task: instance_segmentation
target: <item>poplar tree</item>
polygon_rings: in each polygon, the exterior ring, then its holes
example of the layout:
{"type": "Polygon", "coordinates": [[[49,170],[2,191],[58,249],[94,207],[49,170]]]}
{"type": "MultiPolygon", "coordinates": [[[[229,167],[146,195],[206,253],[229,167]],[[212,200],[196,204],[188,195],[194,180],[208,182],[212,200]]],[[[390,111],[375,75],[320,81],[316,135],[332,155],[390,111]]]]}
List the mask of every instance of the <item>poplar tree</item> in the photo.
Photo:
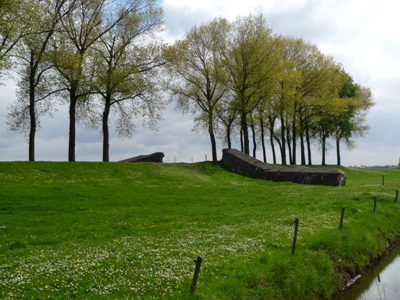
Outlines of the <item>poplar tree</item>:
{"type": "Polygon", "coordinates": [[[224,19],[215,19],[209,23],[199,26],[195,26],[188,32],[183,40],[178,41],[167,50],[166,54],[169,58],[170,62],[168,67],[168,71],[170,75],[168,87],[172,95],[177,97],[177,106],[185,112],[191,112],[198,127],[206,130],[210,138],[212,153],[212,161],[217,162],[216,137],[216,119],[217,115],[216,111],[218,103],[226,96],[227,90],[223,83],[225,76],[221,67],[221,59],[218,50],[219,42],[230,29],[229,23],[224,19]]]}
{"type": "Polygon", "coordinates": [[[243,134],[243,152],[249,154],[250,151],[249,146],[248,118],[263,98],[258,95],[259,91],[272,83],[272,79],[275,74],[276,66],[279,61],[278,49],[274,47],[273,38],[271,34],[272,30],[268,27],[264,16],[260,14],[257,16],[238,17],[232,24],[232,29],[224,38],[220,40],[219,50],[223,59],[222,62],[222,67],[227,75],[225,83],[235,97],[239,114],[241,130],[243,134]]]}
{"type": "Polygon", "coordinates": [[[337,165],[341,165],[341,157],[340,142],[344,141],[348,149],[354,149],[356,146],[352,138],[359,136],[363,137],[369,131],[369,126],[365,124],[367,112],[375,105],[372,98],[373,98],[370,89],[362,86],[353,82],[353,80],[344,70],[340,70],[340,73],[343,77],[343,84],[339,94],[339,96],[345,106],[342,112],[336,115],[332,118],[332,122],[334,125],[334,137],[336,145],[336,151],[337,165]]]}
{"type": "Polygon", "coordinates": [[[20,76],[18,82],[17,99],[10,108],[10,111],[7,116],[8,120],[7,124],[11,130],[20,131],[27,135],[28,139],[28,153],[29,161],[35,161],[35,138],[37,129],[40,125],[39,117],[48,113],[52,105],[50,101],[44,101],[54,92],[50,74],[52,70],[52,64],[49,59],[48,54],[48,48],[49,44],[61,17],[60,11],[64,4],[65,6],[66,0],[45,0],[43,1],[33,1],[24,15],[24,18],[20,20],[25,26],[30,28],[30,32],[21,38],[19,44],[15,46],[13,53],[17,72],[20,76]]]}
{"type": "Polygon", "coordinates": [[[53,60],[59,74],[59,85],[68,91],[65,101],[69,104],[69,130],[68,153],[68,161],[75,161],[75,149],[76,131],[77,109],[82,107],[81,111],[86,118],[94,110],[89,101],[95,92],[93,88],[93,71],[91,57],[93,49],[92,48],[103,36],[126,18],[136,7],[138,1],[142,2],[145,0],[69,0],[74,1],[73,10],[64,16],[61,20],[61,27],[57,38],[53,44],[53,60]]]}
{"type": "Polygon", "coordinates": [[[135,126],[133,122],[135,118],[138,118],[155,130],[157,121],[161,119],[161,111],[163,103],[158,95],[157,80],[159,76],[157,71],[164,62],[162,55],[162,45],[157,41],[155,34],[160,28],[163,23],[163,12],[161,8],[157,8],[154,0],[145,1],[133,1],[135,5],[121,22],[104,34],[93,46],[94,90],[100,97],[102,111],[103,161],[109,161],[109,116],[112,109],[119,114],[117,125],[117,131],[121,137],[131,136],[135,126]]]}

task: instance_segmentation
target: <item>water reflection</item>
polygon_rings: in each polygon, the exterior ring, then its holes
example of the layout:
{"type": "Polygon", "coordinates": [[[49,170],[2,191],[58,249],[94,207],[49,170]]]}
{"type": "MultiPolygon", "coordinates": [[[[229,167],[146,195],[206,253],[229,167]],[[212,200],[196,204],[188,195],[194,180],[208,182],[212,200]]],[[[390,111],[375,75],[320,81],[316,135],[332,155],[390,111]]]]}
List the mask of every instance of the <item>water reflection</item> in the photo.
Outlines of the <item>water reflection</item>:
{"type": "Polygon", "coordinates": [[[400,260],[400,256],[396,256],[398,257],[376,278],[370,286],[369,289],[363,292],[358,299],[388,299],[386,300],[393,299],[400,299],[400,295],[397,291],[397,289],[400,289],[400,278],[399,274],[400,260]]]}
{"type": "Polygon", "coordinates": [[[352,300],[391,300],[393,299],[400,300],[400,248],[398,245],[388,257],[383,260],[378,266],[375,266],[371,272],[363,276],[352,286],[344,293],[341,299],[352,300]]]}

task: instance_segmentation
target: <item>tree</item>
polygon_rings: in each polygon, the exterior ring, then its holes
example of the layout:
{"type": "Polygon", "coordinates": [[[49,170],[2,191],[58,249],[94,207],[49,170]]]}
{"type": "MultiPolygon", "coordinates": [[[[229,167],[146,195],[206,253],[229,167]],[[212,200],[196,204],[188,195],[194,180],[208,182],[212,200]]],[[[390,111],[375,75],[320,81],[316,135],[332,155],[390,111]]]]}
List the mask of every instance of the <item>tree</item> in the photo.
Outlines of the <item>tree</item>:
{"type": "Polygon", "coordinates": [[[343,77],[343,85],[339,93],[340,98],[347,102],[347,107],[344,112],[335,117],[333,120],[335,124],[336,155],[337,157],[337,165],[341,165],[340,144],[341,139],[345,139],[347,144],[350,149],[355,145],[350,141],[350,138],[354,129],[354,125],[351,120],[355,113],[356,103],[355,99],[357,92],[357,86],[353,83],[353,79],[346,73],[342,70],[338,70],[343,77]]]}
{"type": "Polygon", "coordinates": [[[218,117],[218,122],[220,126],[216,128],[218,129],[217,134],[226,144],[229,149],[233,148],[232,147],[232,136],[235,126],[239,112],[237,108],[237,101],[234,101],[234,96],[230,92],[226,92],[224,96],[218,103],[216,106],[216,113],[218,117]]]}
{"type": "MultiPolygon", "coordinates": [[[[259,123],[260,133],[260,137],[264,163],[267,163],[266,147],[265,142],[265,128],[267,127],[265,123],[266,123],[266,119],[268,115],[266,113],[266,107],[265,102],[267,101],[264,101],[258,105],[256,109],[256,116],[257,120],[259,123]]],[[[254,137],[253,135],[253,139],[254,141],[254,137]]]]}
{"type": "Polygon", "coordinates": [[[230,28],[228,22],[224,19],[216,19],[207,24],[193,27],[186,35],[184,39],[176,42],[173,46],[169,47],[167,55],[170,57],[169,72],[171,76],[170,81],[169,88],[173,96],[177,96],[178,107],[185,111],[191,111],[194,116],[195,122],[201,125],[197,128],[206,128],[211,141],[212,157],[213,161],[217,163],[216,137],[215,133],[216,119],[216,107],[228,90],[223,84],[224,75],[222,72],[220,59],[218,51],[218,43],[223,36],[230,28]]]}
{"type": "MultiPolygon", "coordinates": [[[[280,67],[276,67],[276,74],[273,79],[274,79],[275,84],[273,84],[264,89],[260,89],[259,96],[261,99],[254,112],[254,117],[258,122],[260,137],[261,144],[263,156],[263,161],[267,164],[267,158],[265,141],[266,135],[266,129],[268,130],[270,138],[270,143],[273,157],[273,161],[276,165],[276,155],[274,145],[274,136],[277,117],[278,117],[279,105],[276,107],[277,104],[276,99],[277,99],[276,94],[278,83],[280,77],[279,72],[281,72],[280,67]]],[[[253,142],[255,145],[254,139],[253,135],[253,142]]],[[[278,40],[275,41],[279,42],[278,40]]]]}
{"type": "Polygon", "coordinates": [[[157,96],[156,81],[157,77],[156,69],[164,63],[161,56],[161,47],[158,43],[154,42],[153,33],[159,29],[163,21],[163,13],[161,8],[156,8],[153,0],[135,1],[136,7],[129,12],[116,26],[104,34],[93,47],[94,67],[94,89],[100,96],[102,103],[103,161],[109,161],[109,114],[113,107],[119,112],[119,120],[117,124],[117,129],[120,136],[130,136],[134,130],[133,117],[142,117],[143,120],[148,119],[148,124],[153,127],[157,120],[161,119],[160,112],[163,103],[157,96]]]}
{"type": "Polygon", "coordinates": [[[90,58],[93,45],[97,43],[99,39],[121,22],[135,9],[138,1],[142,2],[144,0],[69,0],[74,1],[73,9],[61,19],[61,23],[60,34],[57,35],[53,45],[53,60],[60,76],[59,85],[68,91],[69,115],[69,128],[68,161],[75,161],[75,151],[77,108],[87,105],[80,111],[85,115],[90,114],[93,109],[90,106],[90,100],[94,93],[93,86],[93,77],[90,58]]]}
{"type": "Polygon", "coordinates": [[[20,39],[20,43],[15,47],[14,56],[19,67],[20,79],[18,85],[17,101],[13,105],[8,115],[8,124],[11,130],[19,130],[25,133],[28,132],[29,155],[29,161],[35,161],[35,138],[37,127],[40,127],[39,117],[47,113],[51,106],[49,102],[43,102],[47,97],[53,93],[51,84],[46,76],[53,67],[47,56],[47,51],[51,38],[60,19],[60,11],[67,0],[46,0],[42,1],[33,2],[24,19],[25,26],[30,27],[30,34],[25,36],[20,39]]]}
{"type": "MultiPolygon", "coordinates": [[[[262,108],[262,115],[260,112],[260,120],[261,118],[261,114],[264,121],[261,123],[268,129],[271,149],[272,153],[273,163],[276,164],[277,162],[276,156],[275,145],[274,140],[277,140],[281,153],[285,153],[282,150],[282,144],[279,138],[279,134],[277,131],[277,122],[279,118],[280,110],[279,111],[280,105],[275,93],[274,93],[271,98],[266,104],[264,108],[262,108]]],[[[266,156],[265,159],[266,162],[266,156]]]]}
{"type": "MultiPolygon", "coordinates": [[[[295,57],[297,46],[297,42],[294,38],[281,36],[277,36],[275,39],[276,43],[280,45],[281,69],[275,78],[277,82],[274,89],[274,94],[267,108],[269,114],[268,118],[269,120],[268,124],[271,137],[271,145],[274,150],[273,142],[274,138],[279,144],[282,164],[287,165],[287,154],[286,147],[290,145],[290,141],[287,136],[291,122],[290,116],[293,116],[294,98],[295,92],[298,85],[300,73],[298,71],[295,67],[296,62],[295,57]],[[281,127],[276,127],[278,122],[281,127]]],[[[290,156],[291,158],[291,151],[289,151],[290,156]]]]}
{"type": "Polygon", "coordinates": [[[335,127],[334,137],[336,142],[336,147],[337,165],[341,165],[340,145],[340,141],[344,140],[348,149],[352,149],[356,147],[355,143],[350,139],[353,137],[359,136],[363,137],[370,127],[364,124],[367,113],[372,106],[374,106],[371,90],[354,83],[352,78],[342,70],[339,71],[343,77],[343,85],[340,91],[339,96],[346,105],[343,112],[333,117],[332,122],[335,127]]]}
{"type": "Polygon", "coordinates": [[[300,138],[301,160],[301,164],[305,165],[305,148],[304,142],[305,138],[307,142],[309,164],[311,164],[311,151],[309,133],[309,128],[313,117],[320,112],[319,107],[324,106],[327,95],[331,93],[333,83],[331,74],[333,69],[336,65],[330,57],[324,56],[315,45],[305,42],[302,39],[289,37],[280,37],[281,42],[284,44],[284,50],[282,50],[284,71],[280,77],[277,91],[280,104],[278,107],[280,114],[282,150],[282,163],[286,164],[286,145],[288,149],[290,164],[297,164],[297,155],[298,141],[300,138]]]}
{"type": "Polygon", "coordinates": [[[321,90],[324,92],[319,95],[318,104],[313,108],[314,114],[311,127],[313,132],[313,135],[319,139],[321,147],[322,159],[322,165],[326,165],[327,141],[328,138],[334,136],[336,128],[335,120],[347,110],[348,102],[339,96],[343,85],[343,77],[338,70],[339,69],[338,65],[330,64],[324,67],[328,72],[325,79],[326,83],[326,88],[321,90]]]}
{"type": "Polygon", "coordinates": [[[222,67],[227,75],[225,84],[235,96],[235,100],[238,102],[237,107],[239,112],[241,128],[243,135],[243,151],[249,155],[249,148],[248,117],[258,105],[262,98],[257,95],[260,90],[265,88],[273,82],[272,78],[275,74],[275,69],[278,62],[278,49],[274,47],[273,39],[271,35],[271,30],[266,24],[265,18],[261,15],[255,16],[250,15],[243,18],[237,18],[232,24],[232,30],[221,39],[218,48],[222,58],[222,67]]]}

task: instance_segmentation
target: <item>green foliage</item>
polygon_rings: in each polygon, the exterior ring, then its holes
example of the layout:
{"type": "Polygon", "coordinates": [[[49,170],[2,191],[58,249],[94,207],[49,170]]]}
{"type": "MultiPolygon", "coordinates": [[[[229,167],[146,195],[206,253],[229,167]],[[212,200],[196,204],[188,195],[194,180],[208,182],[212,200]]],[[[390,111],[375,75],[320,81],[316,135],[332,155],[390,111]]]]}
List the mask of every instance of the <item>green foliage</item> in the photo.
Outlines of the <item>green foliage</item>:
{"type": "MultiPolygon", "coordinates": [[[[109,116],[112,111],[117,112],[116,130],[120,137],[131,137],[135,129],[135,121],[141,118],[142,124],[147,125],[152,129],[157,129],[157,124],[161,118],[161,112],[164,108],[164,102],[160,100],[158,83],[159,75],[157,71],[164,62],[161,58],[161,46],[156,38],[154,38],[154,33],[160,30],[163,20],[163,10],[156,7],[155,1],[133,1],[130,9],[122,7],[118,15],[124,16],[122,20],[109,30],[104,32],[98,42],[93,45],[94,52],[89,55],[93,61],[93,80],[94,92],[97,92],[102,111],[103,161],[109,161],[109,116]]],[[[101,122],[94,122],[90,127],[95,127],[101,122]]]]}
{"type": "Polygon", "coordinates": [[[26,28],[20,24],[20,19],[22,16],[21,12],[24,7],[24,0],[0,0],[0,9],[1,13],[0,18],[0,71],[2,71],[4,67],[9,67],[9,63],[6,59],[9,53],[19,40],[26,32],[26,28]]]}
{"type": "MultiPolygon", "coordinates": [[[[191,112],[196,125],[196,131],[204,131],[210,135],[213,157],[216,157],[215,133],[231,147],[231,134],[240,134],[243,152],[250,154],[250,127],[253,135],[253,154],[257,146],[257,140],[261,140],[264,158],[266,156],[264,142],[267,128],[272,148],[275,140],[279,144],[282,165],[287,163],[286,154],[290,151],[290,164],[296,164],[297,151],[299,141],[301,145],[301,164],[306,165],[306,146],[308,151],[308,164],[311,164],[311,143],[314,139],[320,144],[323,164],[327,150],[327,138],[336,138],[338,162],[340,166],[340,143],[342,139],[350,149],[355,147],[352,137],[366,133],[369,127],[364,125],[366,113],[373,104],[371,91],[354,83],[352,79],[332,57],[323,54],[316,45],[308,43],[301,39],[272,34],[272,29],[268,27],[265,17],[261,14],[239,17],[230,22],[223,18],[217,18],[200,26],[195,26],[187,32],[183,40],[178,40],[171,46],[165,48],[164,54],[169,63],[167,67],[169,77],[166,85],[180,108],[185,112],[191,112]]],[[[272,160],[276,161],[275,152],[272,160]]]]}
{"type": "Polygon", "coordinates": [[[48,112],[51,107],[48,97],[56,96],[69,106],[69,131],[68,160],[75,161],[75,129],[77,119],[92,129],[98,122],[98,103],[105,102],[102,121],[104,134],[104,157],[108,162],[108,116],[112,105],[117,106],[121,116],[117,123],[117,132],[123,136],[129,136],[135,130],[132,119],[142,117],[143,123],[154,129],[161,118],[160,112],[164,104],[157,95],[158,89],[156,85],[158,74],[154,70],[162,64],[160,39],[153,34],[160,30],[163,20],[163,10],[155,0],[109,0],[83,0],[75,1],[53,0],[36,1],[16,0],[2,2],[2,13],[0,24],[0,70],[13,59],[16,63],[14,68],[20,77],[18,81],[18,101],[12,105],[7,119],[10,129],[29,133],[29,160],[34,160],[34,149],[36,128],[40,125],[39,116],[48,112]],[[95,94],[99,95],[100,101],[95,101],[95,94]]]}
{"type": "Polygon", "coordinates": [[[400,203],[394,203],[395,190],[399,188],[399,170],[361,171],[346,169],[347,185],[342,187],[315,186],[254,180],[231,173],[212,163],[184,164],[120,163],[47,163],[12,162],[0,164],[0,267],[1,299],[20,299],[43,297],[47,299],[237,299],[327,299],[332,297],[350,277],[363,269],[386,249],[387,243],[397,240],[400,232],[400,203]],[[193,259],[201,255],[203,261],[196,293],[190,296],[189,289],[194,269],[193,259]],[[293,224],[295,217],[300,219],[298,242],[295,254],[291,254],[293,235],[293,224]],[[339,229],[341,207],[346,207],[343,229],[339,229]],[[377,210],[373,212],[373,197],[377,197],[377,210]],[[385,175],[385,186],[381,185],[381,175],[385,175]]]}
{"type": "Polygon", "coordinates": [[[195,123],[194,130],[206,132],[210,137],[212,152],[212,161],[217,162],[217,155],[215,133],[217,126],[217,106],[226,98],[227,90],[223,83],[225,75],[222,71],[221,64],[221,59],[218,52],[220,40],[224,37],[229,28],[228,20],[224,19],[217,19],[205,25],[193,27],[186,35],[184,40],[175,42],[172,46],[165,48],[164,55],[169,62],[166,69],[169,75],[167,85],[173,97],[177,99],[177,106],[185,112],[190,111],[193,115],[195,123]]]}
{"type": "Polygon", "coordinates": [[[20,0],[2,0],[0,22],[0,71],[16,62],[14,69],[19,75],[18,101],[9,108],[8,123],[10,129],[24,132],[29,138],[29,159],[34,160],[35,136],[40,116],[50,112],[49,97],[60,97],[62,103],[69,105],[69,125],[68,160],[75,161],[76,122],[79,121],[91,129],[101,126],[103,135],[103,161],[109,161],[109,113],[116,113],[116,130],[120,137],[130,137],[135,129],[137,119],[155,131],[165,105],[161,92],[160,82],[165,82],[179,108],[192,113],[196,131],[206,132],[210,137],[213,161],[217,161],[217,137],[222,138],[231,148],[232,134],[241,135],[244,153],[250,153],[250,128],[253,136],[253,153],[256,153],[257,141],[261,139],[265,158],[265,130],[270,135],[271,147],[278,142],[282,164],[287,164],[286,155],[290,151],[290,164],[296,164],[298,143],[301,143],[301,164],[306,165],[306,145],[308,150],[308,164],[311,164],[311,144],[315,139],[320,144],[324,156],[326,151],[326,139],[336,137],[339,164],[339,142],[344,141],[350,148],[355,147],[352,137],[366,133],[365,116],[372,104],[372,94],[368,89],[353,83],[351,77],[344,73],[340,76],[341,68],[332,58],[321,53],[317,46],[296,38],[274,35],[263,14],[238,17],[232,22],[220,17],[189,30],[183,39],[165,48],[156,33],[161,32],[164,19],[163,9],[157,0],[83,0],[75,1],[53,0],[34,1],[20,0]],[[170,76],[163,76],[159,71],[162,65],[170,76]]]}
{"type": "Polygon", "coordinates": [[[14,70],[20,76],[17,85],[17,100],[9,107],[8,120],[7,125],[10,130],[22,132],[27,139],[29,146],[29,160],[35,160],[35,137],[37,128],[41,125],[40,118],[45,115],[51,115],[52,106],[53,102],[49,100],[50,95],[54,93],[53,78],[48,72],[52,70],[52,66],[49,60],[48,53],[48,44],[49,44],[59,20],[59,9],[52,10],[51,2],[45,1],[37,1],[30,4],[26,3],[29,8],[22,9],[24,18],[18,21],[25,26],[30,28],[29,34],[25,34],[14,48],[13,55],[18,63],[14,70]],[[43,100],[47,98],[47,102],[43,100]]]}

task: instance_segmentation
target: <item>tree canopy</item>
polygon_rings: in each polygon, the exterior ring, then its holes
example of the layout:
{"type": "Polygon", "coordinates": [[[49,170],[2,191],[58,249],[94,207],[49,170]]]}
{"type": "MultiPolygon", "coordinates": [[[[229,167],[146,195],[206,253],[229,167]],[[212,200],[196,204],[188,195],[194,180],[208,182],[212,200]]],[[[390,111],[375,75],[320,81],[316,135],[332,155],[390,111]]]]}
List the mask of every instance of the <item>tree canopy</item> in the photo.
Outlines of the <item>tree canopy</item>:
{"type": "Polygon", "coordinates": [[[103,161],[109,161],[109,130],[110,114],[115,112],[116,130],[120,137],[130,137],[134,131],[136,120],[156,131],[165,103],[160,82],[180,110],[193,115],[194,131],[206,133],[210,139],[213,162],[217,160],[217,139],[222,140],[230,149],[234,141],[239,141],[242,152],[256,156],[260,142],[265,163],[267,159],[265,140],[269,140],[273,163],[277,163],[279,149],[281,164],[312,164],[312,145],[318,145],[324,165],[330,139],[336,143],[337,165],[341,163],[340,144],[344,143],[350,149],[355,147],[354,138],[367,133],[366,114],[374,104],[370,90],[354,82],[352,77],[331,57],[321,52],[318,46],[299,38],[273,34],[263,14],[242,16],[230,21],[221,17],[191,28],[183,38],[166,46],[156,34],[163,27],[163,11],[154,0],[47,0],[36,1],[16,0],[1,0],[2,15],[0,21],[0,69],[11,68],[19,77],[17,101],[11,106],[8,116],[8,125],[11,130],[20,130],[27,135],[29,143],[29,160],[35,160],[35,133],[40,124],[40,118],[51,111],[53,104],[69,105],[69,132],[68,161],[75,161],[76,122],[82,121],[90,128],[101,128],[103,139],[103,161]]]}
{"type": "Polygon", "coordinates": [[[35,160],[35,135],[41,113],[46,113],[55,99],[69,105],[69,134],[68,161],[75,161],[76,122],[82,119],[90,128],[97,122],[100,103],[104,100],[102,126],[104,139],[103,160],[108,162],[108,115],[111,104],[118,104],[118,108],[121,113],[118,130],[121,136],[128,136],[132,133],[134,117],[150,116],[148,124],[153,128],[159,119],[163,103],[157,95],[155,69],[162,65],[160,40],[153,34],[161,29],[163,22],[163,9],[158,7],[155,0],[54,0],[32,1],[19,0],[12,3],[7,1],[1,2],[5,13],[0,24],[0,32],[3,43],[0,53],[0,61],[15,62],[15,70],[19,75],[19,87],[17,103],[13,104],[8,115],[8,122],[10,130],[19,130],[29,134],[29,160],[35,160]],[[123,100],[141,99],[144,103],[132,102],[123,106],[123,100]],[[14,21],[19,16],[25,16],[14,21]]]}
{"type": "Polygon", "coordinates": [[[364,134],[368,128],[364,124],[366,111],[373,105],[371,92],[352,82],[352,78],[344,72],[342,66],[320,51],[317,46],[298,38],[273,35],[263,15],[250,15],[230,21],[223,18],[217,18],[200,26],[194,26],[183,39],[175,42],[167,51],[170,61],[168,71],[172,79],[167,86],[180,109],[193,114],[196,128],[209,133],[214,161],[216,149],[215,133],[231,147],[231,136],[234,131],[240,134],[241,151],[250,154],[250,135],[253,141],[253,156],[255,156],[257,144],[261,141],[264,161],[267,156],[264,141],[268,131],[273,155],[273,162],[276,163],[275,142],[279,145],[282,164],[297,164],[297,150],[300,144],[301,164],[306,164],[306,156],[311,165],[311,148],[313,141],[319,144],[322,155],[322,164],[324,164],[328,138],[335,138],[337,143],[338,163],[340,165],[339,144],[341,140],[352,146],[351,137],[364,134]],[[360,99],[363,93],[363,105],[360,99]]]}

